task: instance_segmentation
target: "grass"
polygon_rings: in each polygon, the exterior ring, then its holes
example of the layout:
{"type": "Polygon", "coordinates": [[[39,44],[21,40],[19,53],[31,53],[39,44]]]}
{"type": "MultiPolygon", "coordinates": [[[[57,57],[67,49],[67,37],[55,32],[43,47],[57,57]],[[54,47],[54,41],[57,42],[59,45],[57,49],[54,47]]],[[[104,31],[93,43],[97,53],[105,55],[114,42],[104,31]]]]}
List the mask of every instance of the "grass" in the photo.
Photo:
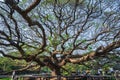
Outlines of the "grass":
{"type": "Polygon", "coordinates": [[[11,78],[1,78],[0,80],[11,80],[11,78]]]}

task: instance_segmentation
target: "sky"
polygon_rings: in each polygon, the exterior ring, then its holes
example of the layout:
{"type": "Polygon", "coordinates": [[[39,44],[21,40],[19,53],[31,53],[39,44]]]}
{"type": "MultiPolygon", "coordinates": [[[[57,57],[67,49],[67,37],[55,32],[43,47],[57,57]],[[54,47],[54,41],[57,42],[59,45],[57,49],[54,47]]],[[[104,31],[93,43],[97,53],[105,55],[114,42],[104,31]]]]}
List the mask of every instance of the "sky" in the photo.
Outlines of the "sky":
{"type": "MultiPolygon", "coordinates": [[[[4,1],[5,0],[0,0],[0,1],[4,1]]],[[[21,1],[22,0],[20,0],[20,1],[21,1]]]]}

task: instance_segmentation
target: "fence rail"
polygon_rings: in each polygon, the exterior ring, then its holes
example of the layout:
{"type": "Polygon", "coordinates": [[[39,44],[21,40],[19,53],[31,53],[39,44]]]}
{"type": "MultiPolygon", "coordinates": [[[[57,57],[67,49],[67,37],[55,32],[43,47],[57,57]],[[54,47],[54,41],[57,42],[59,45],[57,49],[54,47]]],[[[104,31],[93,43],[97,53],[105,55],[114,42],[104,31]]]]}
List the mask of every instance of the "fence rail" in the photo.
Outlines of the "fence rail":
{"type": "MultiPolygon", "coordinates": [[[[48,76],[34,75],[17,75],[16,74],[15,79],[12,80],[115,80],[114,76],[98,76],[94,75],[86,76],[81,75],[73,76],[48,76]]],[[[11,76],[9,75],[0,75],[0,78],[11,78],[11,76]]]]}

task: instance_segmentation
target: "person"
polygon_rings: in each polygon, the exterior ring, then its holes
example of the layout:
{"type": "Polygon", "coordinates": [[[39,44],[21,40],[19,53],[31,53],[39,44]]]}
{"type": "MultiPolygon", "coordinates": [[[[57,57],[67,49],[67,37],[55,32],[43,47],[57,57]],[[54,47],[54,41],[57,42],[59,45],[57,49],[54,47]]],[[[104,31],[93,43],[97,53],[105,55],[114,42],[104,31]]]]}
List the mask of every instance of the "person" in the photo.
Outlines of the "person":
{"type": "Polygon", "coordinates": [[[115,73],[114,72],[113,68],[109,68],[109,69],[108,73],[111,74],[115,73]]]}
{"type": "Polygon", "coordinates": [[[13,71],[12,74],[11,80],[15,80],[15,71],[13,71]]]}
{"type": "Polygon", "coordinates": [[[116,70],[114,75],[116,80],[120,80],[120,71],[118,70],[116,70]]]}
{"type": "Polygon", "coordinates": [[[88,79],[90,75],[90,71],[88,69],[83,76],[84,77],[81,79],[86,80],[88,79]]]}
{"type": "Polygon", "coordinates": [[[102,69],[98,69],[98,75],[101,75],[102,73],[102,69]]]}

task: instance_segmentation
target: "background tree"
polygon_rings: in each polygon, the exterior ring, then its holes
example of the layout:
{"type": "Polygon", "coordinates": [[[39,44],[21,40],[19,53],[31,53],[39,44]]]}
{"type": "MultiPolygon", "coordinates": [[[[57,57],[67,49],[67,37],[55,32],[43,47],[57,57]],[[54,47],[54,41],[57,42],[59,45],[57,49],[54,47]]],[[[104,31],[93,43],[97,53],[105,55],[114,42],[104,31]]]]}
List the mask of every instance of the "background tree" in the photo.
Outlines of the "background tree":
{"type": "MultiPolygon", "coordinates": [[[[114,50],[118,50],[119,52],[120,42],[120,30],[119,23],[120,17],[119,6],[119,2],[112,0],[108,1],[104,0],[63,0],[65,1],[57,0],[23,0],[17,5],[11,5],[11,8],[16,11],[11,15],[9,9],[4,2],[1,2],[0,11],[0,46],[1,44],[0,53],[5,57],[6,57],[10,58],[14,60],[24,60],[27,62],[33,62],[35,66],[36,65],[42,67],[46,66],[51,69],[52,73],[52,75],[61,75],[60,71],[63,70],[68,71],[62,67],[68,63],[79,64],[84,64],[84,62],[92,60],[99,57],[105,57],[111,52],[114,50]],[[9,54],[11,52],[17,52],[17,56],[9,54]]],[[[113,55],[117,54],[113,52],[113,55]]]]}

